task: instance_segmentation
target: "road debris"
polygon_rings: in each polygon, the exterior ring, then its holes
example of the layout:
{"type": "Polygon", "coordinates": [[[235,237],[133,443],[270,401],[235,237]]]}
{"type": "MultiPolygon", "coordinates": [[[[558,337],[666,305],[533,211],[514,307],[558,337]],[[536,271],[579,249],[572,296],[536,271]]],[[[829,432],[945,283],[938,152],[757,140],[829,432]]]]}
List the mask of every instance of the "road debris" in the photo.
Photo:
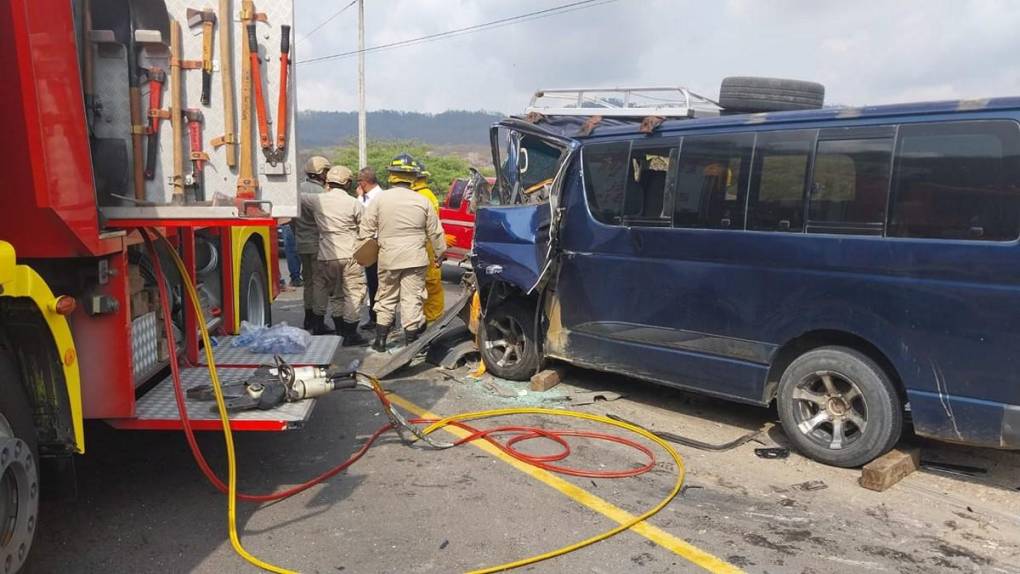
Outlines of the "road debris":
{"type": "Polygon", "coordinates": [[[760,429],[744,435],[732,441],[718,445],[704,442],[678,435],[673,433],[656,431],[649,429],[637,423],[633,422],[613,414],[607,414],[608,418],[633,425],[644,430],[646,430],[667,441],[697,449],[715,452],[722,452],[734,449],[752,440],[771,429],[773,425],[772,423],[765,423],[760,429]]]}
{"type": "Polygon", "coordinates": [[[753,451],[757,457],[765,459],[785,459],[789,457],[790,451],[788,448],[782,447],[768,447],[764,448],[757,448],[753,451]]]}
{"type": "Polygon", "coordinates": [[[530,388],[532,392],[541,392],[549,390],[560,383],[565,377],[565,368],[551,368],[543,370],[531,377],[530,388]]]}
{"type": "Polygon", "coordinates": [[[982,467],[942,462],[926,460],[920,460],[920,467],[925,469],[948,474],[960,476],[965,476],[972,477],[987,474],[988,470],[982,467]]]}
{"type": "Polygon", "coordinates": [[[829,487],[824,481],[820,480],[810,480],[804,482],[792,485],[792,488],[808,492],[826,489],[829,487]]]}
{"type": "Polygon", "coordinates": [[[567,395],[565,399],[571,405],[575,406],[590,405],[599,402],[613,401],[625,396],[618,393],[607,391],[596,391],[590,392],[575,393],[567,395]]]}
{"type": "Polygon", "coordinates": [[[918,449],[911,449],[901,450],[897,449],[889,452],[864,466],[859,481],[861,487],[880,492],[884,491],[918,469],[920,465],[920,457],[918,449]]]}

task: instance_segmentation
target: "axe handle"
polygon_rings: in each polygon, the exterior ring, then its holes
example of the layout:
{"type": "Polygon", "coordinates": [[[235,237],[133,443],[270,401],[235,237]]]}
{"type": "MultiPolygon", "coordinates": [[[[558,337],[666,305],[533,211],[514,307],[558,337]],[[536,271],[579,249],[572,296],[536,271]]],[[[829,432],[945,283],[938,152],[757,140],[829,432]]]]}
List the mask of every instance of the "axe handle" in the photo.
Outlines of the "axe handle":
{"type": "MultiPolygon", "coordinates": [[[[241,92],[241,107],[239,128],[239,165],[236,198],[241,199],[256,199],[258,187],[254,174],[252,142],[252,120],[251,116],[252,98],[252,69],[248,41],[242,41],[241,74],[240,88],[241,92]]],[[[254,3],[250,0],[242,0],[241,14],[249,14],[254,12],[254,3]]],[[[246,21],[241,21],[242,31],[246,33],[246,21]]]]}
{"type": "MultiPolygon", "coordinates": [[[[194,194],[196,201],[205,201],[204,186],[204,160],[196,158],[193,154],[193,168],[192,177],[194,185],[194,194]]],[[[189,140],[189,149],[192,154],[203,152],[201,129],[201,121],[189,120],[188,124],[189,140]]]]}
{"type": "Polygon", "coordinates": [[[151,115],[151,111],[162,109],[162,97],[163,81],[153,80],[149,80],[149,110],[150,114],[149,121],[149,133],[158,133],[161,119],[157,116],[151,115]]]}
{"type": "Polygon", "coordinates": [[[178,204],[184,204],[184,174],[182,110],[181,102],[182,90],[181,82],[182,78],[181,63],[182,54],[181,47],[181,26],[176,20],[171,20],[170,32],[171,40],[171,72],[170,76],[171,108],[171,122],[173,141],[173,171],[171,183],[172,187],[172,202],[178,204]]]}
{"type": "Polygon", "coordinates": [[[222,83],[222,94],[224,114],[224,132],[226,159],[226,163],[229,168],[234,168],[237,164],[237,156],[235,128],[235,101],[233,61],[231,0],[220,0],[218,19],[221,23],[219,36],[220,44],[220,72],[222,83]]]}
{"type": "Polygon", "coordinates": [[[129,89],[129,99],[130,119],[132,126],[132,160],[134,191],[135,198],[139,200],[145,200],[145,172],[143,146],[143,134],[137,132],[135,126],[142,126],[141,97],[140,90],[137,85],[132,85],[129,89]]]}
{"type": "Polygon", "coordinates": [[[260,142],[261,148],[266,152],[270,147],[270,138],[266,113],[266,106],[263,91],[260,60],[258,54],[258,45],[256,36],[255,23],[247,24],[247,32],[252,81],[260,142]]]}
{"type": "Polygon", "coordinates": [[[282,156],[286,145],[288,125],[287,119],[288,103],[290,35],[291,26],[282,24],[281,29],[280,79],[278,108],[277,115],[276,153],[282,156]]]}
{"type": "Polygon", "coordinates": [[[213,67],[212,61],[214,26],[213,22],[206,20],[203,24],[203,46],[202,81],[201,102],[203,106],[208,106],[210,102],[211,83],[213,67]]]}

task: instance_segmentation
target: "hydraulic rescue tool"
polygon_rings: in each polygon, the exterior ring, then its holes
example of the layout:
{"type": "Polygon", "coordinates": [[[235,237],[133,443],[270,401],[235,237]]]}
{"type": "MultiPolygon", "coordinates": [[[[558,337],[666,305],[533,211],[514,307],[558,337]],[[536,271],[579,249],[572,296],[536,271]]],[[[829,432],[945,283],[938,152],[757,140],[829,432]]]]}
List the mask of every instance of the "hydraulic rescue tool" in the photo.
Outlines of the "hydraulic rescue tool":
{"type": "Polygon", "coordinates": [[[163,87],[166,81],[166,74],[164,70],[157,67],[144,69],[144,75],[147,76],[149,87],[149,106],[148,110],[149,124],[147,132],[147,144],[144,176],[147,181],[155,178],[155,165],[159,141],[159,133],[161,121],[163,116],[162,109],[162,99],[163,87]]]}
{"type": "Polygon", "coordinates": [[[204,170],[204,163],[210,159],[203,150],[202,135],[202,125],[205,117],[200,109],[185,109],[184,113],[188,129],[190,158],[193,164],[192,179],[192,187],[195,201],[205,201],[204,170]]]}
{"type": "Polygon", "coordinates": [[[231,19],[231,0],[219,0],[219,12],[228,24],[221,26],[219,31],[220,45],[220,74],[222,81],[222,89],[224,132],[222,136],[213,139],[211,143],[216,148],[226,144],[226,163],[229,168],[234,168],[237,164],[237,143],[235,129],[235,123],[233,63],[232,29],[229,23],[231,19]]]}
{"type": "Polygon", "coordinates": [[[209,106],[213,67],[212,60],[214,28],[218,18],[212,9],[199,9],[187,8],[186,15],[189,27],[202,26],[202,38],[203,42],[202,59],[202,85],[200,102],[204,106],[209,106]]]}
{"type": "Polygon", "coordinates": [[[290,25],[281,25],[280,86],[277,116],[277,137],[274,143],[267,116],[266,102],[263,91],[260,59],[258,55],[258,46],[255,28],[255,24],[249,24],[247,30],[249,55],[261,149],[269,165],[275,166],[285,159],[285,153],[287,123],[288,83],[290,36],[290,25]]]}
{"type": "Polygon", "coordinates": [[[181,27],[177,21],[172,21],[170,29],[171,40],[170,69],[171,123],[173,139],[173,168],[171,184],[172,188],[172,203],[179,205],[183,204],[185,199],[184,192],[183,124],[182,104],[181,37],[181,27]]]}
{"type": "MultiPolygon", "coordinates": [[[[360,362],[356,360],[351,363],[346,370],[329,374],[326,367],[294,367],[287,363],[280,357],[275,356],[276,366],[261,365],[247,380],[237,383],[221,385],[228,411],[233,412],[256,409],[263,410],[272,409],[286,402],[294,402],[327,394],[335,390],[354,388],[357,384],[354,375],[360,362]]],[[[186,397],[197,400],[210,401],[216,399],[212,385],[201,385],[187,389],[186,397]]]]}

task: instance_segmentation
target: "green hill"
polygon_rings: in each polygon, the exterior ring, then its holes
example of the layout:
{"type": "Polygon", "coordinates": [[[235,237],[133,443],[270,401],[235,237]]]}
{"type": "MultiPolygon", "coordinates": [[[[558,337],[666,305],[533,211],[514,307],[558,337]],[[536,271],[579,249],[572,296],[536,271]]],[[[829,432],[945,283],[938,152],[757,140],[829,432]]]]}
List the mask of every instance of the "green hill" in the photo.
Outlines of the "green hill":
{"type": "MultiPolygon", "coordinates": [[[[488,146],[488,127],[503,118],[502,114],[480,111],[449,111],[436,114],[383,110],[370,112],[367,116],[367,127],[369,140],[387,140],[414,141],[432,145],[477,146],[488,146]]],[[[357,136],[357,112],[299,111],[297,117],[298,144],[301,149],[333,147],[344,144],[357,136]]]]}

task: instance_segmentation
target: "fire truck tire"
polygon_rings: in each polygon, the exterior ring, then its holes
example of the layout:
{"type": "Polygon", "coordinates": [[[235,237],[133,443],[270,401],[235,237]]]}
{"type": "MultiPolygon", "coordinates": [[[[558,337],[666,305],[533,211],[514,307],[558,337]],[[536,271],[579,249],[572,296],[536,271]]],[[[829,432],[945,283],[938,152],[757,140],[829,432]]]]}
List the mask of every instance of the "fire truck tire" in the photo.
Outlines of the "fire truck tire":
{"type": "Polygon", "coordinates": [[[30,405],[20,382],[20,376],[14,362],[8,354],[0,350],[0,570],[13,573],[20,571],[28,559],[38,522],[39,488],[38,449],[36,433],[32,418],[30,405]]]}
{"type": "Polygon", "coordinates": [[[238,288],[239,288],[239,316],[242,321],[247,321],[256,326],[267,326],[271,324],[271,307],[269,295],[269,284],[266,267],[257,247],[254,243],[248,242],[242,250],[238,288]]]}

